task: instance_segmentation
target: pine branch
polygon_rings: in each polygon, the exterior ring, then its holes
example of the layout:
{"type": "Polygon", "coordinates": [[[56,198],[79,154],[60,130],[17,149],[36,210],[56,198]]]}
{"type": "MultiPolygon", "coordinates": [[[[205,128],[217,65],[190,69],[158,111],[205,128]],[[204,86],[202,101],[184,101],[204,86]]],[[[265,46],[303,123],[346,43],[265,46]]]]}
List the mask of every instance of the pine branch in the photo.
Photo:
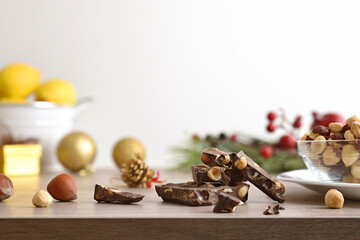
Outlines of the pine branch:
{"type": "Polygon", "coordinates": [[[226,140],[212,139],[193,139],[185,143],[184,146],[177,146],[170,149],[173,154],[174,152],[174,158],[177,163],[176,169],[183,170],[188,170],[193,165],[201,164],[201,160],[200,160],[203,149],[210,147],[216,147],[223,151],[236,152],[243,151],[269,173],[275,173],[297,169],[305,168],[303,161],[294,151],[287,151],[276,149],[272,158],[263,158],[259,153],[260,147],[270,144],[259,139],[253,138],[247,136],[241,135],[243,139],[247,140],[243,142],[226,140]]]}

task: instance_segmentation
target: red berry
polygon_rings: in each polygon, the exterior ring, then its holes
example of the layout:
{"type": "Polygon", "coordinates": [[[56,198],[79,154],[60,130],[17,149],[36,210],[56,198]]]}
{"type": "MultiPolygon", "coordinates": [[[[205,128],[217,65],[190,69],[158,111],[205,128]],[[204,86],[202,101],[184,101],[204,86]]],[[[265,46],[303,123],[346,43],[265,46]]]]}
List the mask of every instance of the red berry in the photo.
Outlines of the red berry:
{"type": "Polygon", "coordinates": [[[278,115],[274,112],[269,112],[267,116],[268,120],[271,121],[275,120],[277,116],[278,115]]]}
{"type": "Polygon", "coordinates": [[[270,132],[274,132],[276,129],[276,125],[272,123],[269,123],[267,126],[267,131],[270,132]]]}
{"type": "Polygon", "coordinates": [[[233,134],[232,136],[231,134],[230,141],[235,142],[237,141],[237,134],[233,134]]]}
{"type": "Polygon", "coordinates": [[[302,124],[301,120],[301,116],[297,116],[293,124],[293,127],[296,128],[300,128],[302,124]]]}
{"type": "Polygon", "coordinates": [[[193,134],[192,139],[195,141],[201,140],[200,139],[199,135],[195,134],[193,134]]]}
{"type": "Polygon", "coordinates": [[[265,158],[271,158],[273,155],[273,148],[270,146],[263,146],[260,150],[261,157],[262,155],[265,158]]]}
{"type": "Polygon", "coordinates": [[[295,138],[291,135],[284,135],[284,136],[280,138],[279,145],[280,147],[285,148],[295,148],[296,146],[296,142],[295,138]]]}

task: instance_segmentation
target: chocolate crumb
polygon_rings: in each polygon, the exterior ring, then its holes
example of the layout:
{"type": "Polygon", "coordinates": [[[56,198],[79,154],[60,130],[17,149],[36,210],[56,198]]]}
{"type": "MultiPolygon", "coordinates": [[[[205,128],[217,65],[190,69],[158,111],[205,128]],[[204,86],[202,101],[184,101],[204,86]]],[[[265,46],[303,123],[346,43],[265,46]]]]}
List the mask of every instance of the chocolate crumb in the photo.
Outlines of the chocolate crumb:
{"type": "Polygon", "coordinates": [[[285,210],[285,208],[281,206],[279,205],[281,204],[275,204],[277,205],[272,206],[274,207],[268,206],[268,210],[267,208],[263,213],[265,215],[271,215],[275,214],[276,215],[280,213],[280,210],[285,210]],[[272,209],[272,212],[269,211],[272,209]]]}
{"type": "Polygon", "coordinates": [[[265,215],[274,215],[272,214],[274,213],[270,212],[271,206],[268,206],[268,210],[267,208],[263,213],[265,215]]]}
{"type": "Polygon", "coordinates": [[[280,211],[280,205],[278,204],[274,206],[273,209],[273,213],[275,214],[279,214],[280,213],[279,209],[280,211]]]}
{"type": "Polygon", "coordinates": [[[277,205],[273,206],[273,212],[274,214],[278,214],[281,212],[278,210],[285,210],[285,208],[281,207],[280,204],[275,204],[277,205]]]}

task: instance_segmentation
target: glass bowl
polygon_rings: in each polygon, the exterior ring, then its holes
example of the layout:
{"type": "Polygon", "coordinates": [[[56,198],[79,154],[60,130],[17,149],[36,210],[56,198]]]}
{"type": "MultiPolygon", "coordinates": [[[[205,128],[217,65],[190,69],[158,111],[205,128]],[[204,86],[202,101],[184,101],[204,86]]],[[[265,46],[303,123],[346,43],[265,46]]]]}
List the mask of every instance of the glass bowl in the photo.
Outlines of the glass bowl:
{"type": "Polygon", "coordinates": [[[352,183],[360,183],[360,139],[354,140],[319,140],[297,141],[298,153],[303,159],[304,163],[312,174],[321,180],[326,181],[332,181],[352,183]]]}

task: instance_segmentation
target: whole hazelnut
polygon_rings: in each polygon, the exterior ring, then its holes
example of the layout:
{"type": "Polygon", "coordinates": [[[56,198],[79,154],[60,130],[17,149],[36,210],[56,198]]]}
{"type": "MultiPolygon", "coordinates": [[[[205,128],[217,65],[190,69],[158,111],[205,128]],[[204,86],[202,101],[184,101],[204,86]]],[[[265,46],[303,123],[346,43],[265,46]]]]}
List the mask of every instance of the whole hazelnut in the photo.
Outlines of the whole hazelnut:
{"type": "Polygon", "coordinates": [[[344,133],[344,137],[345,139],[350,141],[355,140],[355,137],[351,130],[346,130],[344,133]]]}
{"type": "Polygon", "coordinates": [[[306,141],[310,136],[310,132],[305,133],[301,138],[301,141],[306,141]]]}
{"type": "Polygon", "coordinates": [[[79,194],[78,187],[75,181],[70,175],[66,174],[60,174],[52,179],[47,186],[47,190],[54,199],[61,201],[71,201],[77,199],[79,194]]]}
{"type": "Polygon", "coordinates": [[[0,174],[0,201],[4,200],[12,196],[14,192],[13,185],[12,181],[6,175],[2,174],[0,174]]]}
{"type": "Polygon", "coordinates": [[[338,133],[343,129],[344,125],[338,122],[334,122],[329,124],[329,129],[332,131],[330,132],[337,133],[338,133]]]}
{"type": "Polygon", "coordinates": [[[321,154],[325,149],[327,144],[325,140],[326,140],[324,136],[319,135],[319,136],[315,138],[313,142],[311,142],[311,149],[313,152],[313,153],[317,154],[321,154]]]}
{"type": "Polygon", "coordinates": [[[351,125],[351,130],[355,137],[355,138],[360,137],[360,122],[354,121],[351,125]]]}
{"type": "Polygon", "coordinates": [[[345,166],[350,166],[359,158],[360,154],[354,145],[348,144],[346,145],[344,145],[342,151],[342,161],[344,162],[345,166]]]}
{"type": "Polygon", "coordinates": [[[354,122],[360,122],[360,118],[356,115],[355,115],[351,117],[346,120],[346,123],[350,128],[352,124],[354,122]]]}
{"type": "Polygon", "coordinates": [[[49,193],[43,190],[40,190],[34,194],[32,201],[33,205],[37,207],[45,207],[49,206],[52,202],[53,199],[49,193]]]}
{"type": "Polygon", "coordinates": [[[360,178],[360,160],[357,160],[356,162],[352,164],[351,168],[351,172],[352,176],[353,176],[358,179],[360,178]]]}
{"type": "Polygon", "coordinates": [[[341,149],[337,148],[339,147],[332,146],[328,146],[323,153],[323,161],[325,165],[335,165],[341,160],[341,149]],[[338,154],[339,152],[340,154],[338,154]]]}
{"type": "Polygon", "coordinates": [[[341,192],[335,189],[329,189],[325,196],[325,203],[328,208],[332,208],[339,209],[343,207],[344,202],[344,198],[341,192]]]}

